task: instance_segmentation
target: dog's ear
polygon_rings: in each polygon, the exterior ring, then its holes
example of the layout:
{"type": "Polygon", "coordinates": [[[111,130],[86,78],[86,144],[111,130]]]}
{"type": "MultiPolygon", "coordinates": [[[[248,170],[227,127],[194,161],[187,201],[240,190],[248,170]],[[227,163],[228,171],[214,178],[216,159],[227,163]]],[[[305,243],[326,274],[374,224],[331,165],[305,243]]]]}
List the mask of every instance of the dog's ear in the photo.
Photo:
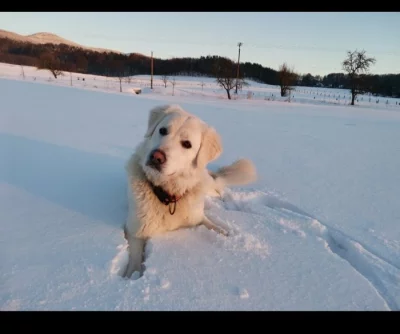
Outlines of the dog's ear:
{"type": "Polygon", "coordinates": [[[154,131],[157,126],[168,113],[167,112],[169,106],[158,106],[150,110],[148,118],[148,125],[147,130],[144,136],[145,137],[151,137],[154,131]]]}
{"type": "Polygon", "coordinates": [[[208,162],[212,161],[218,158],[222,152],[222,144],[221,139],[219,135],[215,129],[207,126],[203,132],[201,144],[196,158],[196,165],[201,168],[204,168],[208,162]]]}

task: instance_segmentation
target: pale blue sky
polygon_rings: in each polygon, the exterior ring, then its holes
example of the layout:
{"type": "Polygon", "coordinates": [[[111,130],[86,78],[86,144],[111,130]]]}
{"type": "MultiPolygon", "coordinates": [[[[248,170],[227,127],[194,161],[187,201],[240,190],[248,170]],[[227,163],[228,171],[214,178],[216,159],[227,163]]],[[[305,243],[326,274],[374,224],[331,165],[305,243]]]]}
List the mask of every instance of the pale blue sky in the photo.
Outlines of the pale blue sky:
{"type": "Polygon", "coordinates": [[[242,42],[241,61],[253,62],[276,69],[284,62],[294,66],[295,70],[302,74],[308,72],[323,75],[333,72],[341,72],[341,63],[345,56],[347,50],[365,49],[369,55],[377,58],[377,63],[371,67],[371,73],[400,73],[400,13],[369,12],[359,13],[324,13],[320,12],[310,13],[296,12],[292,13],[266,12],[251,13],[219,12],[177,12],[126,12],[42,13],[2,13],[0,15],[0,28],[25,35],[40,32],[50,32],[84,45],[114,49],[124,52],[137,52],[150,55],[153,50],[155,57],[165,58],[186,56],[195,57],[210,55],[228,56],[237,61],[237,43],[242,42]]]}

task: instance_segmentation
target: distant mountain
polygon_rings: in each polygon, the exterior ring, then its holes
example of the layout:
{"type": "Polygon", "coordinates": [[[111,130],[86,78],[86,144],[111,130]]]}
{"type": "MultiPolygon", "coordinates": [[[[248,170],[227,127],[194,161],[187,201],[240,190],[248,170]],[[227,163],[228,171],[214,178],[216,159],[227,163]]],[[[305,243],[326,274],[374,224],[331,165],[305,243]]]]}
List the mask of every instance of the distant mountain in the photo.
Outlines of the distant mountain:
{"type": "Polygon", "coordinates": [[[79,44],[63,38],[55,34],[45,32],[41,32],[29,35],[24,36],[16,33],[0,29],[0,38],[6,38],[22,42],[29,42],[35,44],[45,44],[49,43],[57,45],[64,44],[92,51],[103,52],[109,53],[110,52],[121,54],[121,52],[119,51],[101,48],[98,48],[81,45],[79,44]]]}

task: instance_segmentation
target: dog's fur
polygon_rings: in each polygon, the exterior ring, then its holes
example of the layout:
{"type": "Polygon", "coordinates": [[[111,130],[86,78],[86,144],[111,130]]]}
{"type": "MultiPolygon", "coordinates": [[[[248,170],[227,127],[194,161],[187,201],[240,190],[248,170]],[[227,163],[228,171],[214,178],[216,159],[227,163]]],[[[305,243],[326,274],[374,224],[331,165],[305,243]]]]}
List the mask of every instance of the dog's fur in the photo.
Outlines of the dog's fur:
{"type": "Polygon", "coordinates": [[[142,265],[146,240],[154,236],[181,228],[197,226],[201,224],[222,234],[227,235],[226,231],[216,225],[205,216],[204,209],[204,202],[205,196],[222,196],[225,186],[234,185],[241,185],[256,181],[256,171],[252,163],[246,159],[241,159],[229,166],[224,167],[214,173],[206,169],[206,165],[220,156],[222,149],[221,139],[216,130],[198,118],[176,105],[158,106],[151,110],[149,114],[147,130],[143,141],[139,144],[127,163],[126,168],[128,176],[128,194],[129,206],[128,217],[124,228],[129,250],[129,261],[123,276],[130,277],[135,270],[142,274],[142,265]],[[155,194],[152,185],[161,187],[165,192],[181,198],[176,202],[175,212],[171,215],[169,206],[162,203],[155,194]],[[148,164],[150,153],[155,149],[160,149],[165,152],[166,160],[160,171],[148,164]],[[190,141],[191,148],[184,148],[181,141],[190,141]],[[166,128],[169,133],[162,135],[159,128],[166,128]]]}

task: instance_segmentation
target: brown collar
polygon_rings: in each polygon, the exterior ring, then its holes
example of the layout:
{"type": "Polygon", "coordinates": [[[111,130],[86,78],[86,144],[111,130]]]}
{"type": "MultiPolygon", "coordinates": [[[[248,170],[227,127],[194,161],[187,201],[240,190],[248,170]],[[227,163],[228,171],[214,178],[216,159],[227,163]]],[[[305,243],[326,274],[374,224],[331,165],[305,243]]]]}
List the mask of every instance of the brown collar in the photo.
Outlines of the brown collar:
{"type": "Polygon", "coordinates": [[[171,195],[159,186],[156,186],[150,182],[149,183],[150,185],[153,191],[153,192],[160,201],[162,203],[165,205],[169,205],[169,211],[172,216],[175,212],[176,206],[177,201],[183,197],[181,196],[178,197],[174,195],[171,195]],[[173,203],[173,212],[171,208],[171,207],[173,203]]]}

